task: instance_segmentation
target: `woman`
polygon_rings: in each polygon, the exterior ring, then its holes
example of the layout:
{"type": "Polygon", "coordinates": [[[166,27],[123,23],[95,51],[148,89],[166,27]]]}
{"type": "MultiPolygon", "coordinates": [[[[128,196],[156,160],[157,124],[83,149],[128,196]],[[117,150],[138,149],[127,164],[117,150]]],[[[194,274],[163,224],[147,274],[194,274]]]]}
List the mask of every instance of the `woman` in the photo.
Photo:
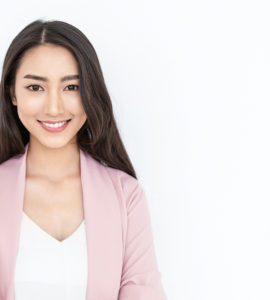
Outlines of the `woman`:
{"type": "Polygon", "coordinates": [[[113,300],[157,300],[166,299],[162,285],[154,248],[150,216],[144,191],[138,181],[133,167],[119,134],[113,114],[112,105],[95,50],[87,38],[79,29],[65,22],[36,20],[24,28],[14,39],[9,47],[4,61],[0,90],[0,187],[1,191],[0,206],[0,300],[64,299],[113,300]]]}

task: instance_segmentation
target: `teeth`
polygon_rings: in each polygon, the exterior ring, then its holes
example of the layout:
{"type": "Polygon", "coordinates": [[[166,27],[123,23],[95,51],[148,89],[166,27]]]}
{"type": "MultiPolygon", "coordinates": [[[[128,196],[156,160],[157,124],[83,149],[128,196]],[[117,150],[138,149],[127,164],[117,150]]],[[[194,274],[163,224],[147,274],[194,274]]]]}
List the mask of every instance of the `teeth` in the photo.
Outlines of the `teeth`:
{"type": "Polygon", "coordinates": [[[67,121],[64,122],[52,124],[47,123],[43,122],[42,123],[48,127],[55,128],[62,127],[65,123],[66,125],[67,121]]]}

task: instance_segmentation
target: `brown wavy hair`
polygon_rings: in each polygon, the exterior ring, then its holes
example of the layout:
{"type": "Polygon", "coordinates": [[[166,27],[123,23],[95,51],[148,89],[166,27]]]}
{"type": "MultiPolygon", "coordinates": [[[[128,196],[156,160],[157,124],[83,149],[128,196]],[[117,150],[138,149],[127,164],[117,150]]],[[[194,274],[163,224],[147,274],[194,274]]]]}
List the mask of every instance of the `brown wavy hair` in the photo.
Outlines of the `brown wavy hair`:
{"type": "Polygon", "coordinates": [[[21,31],[17,35],[10,44],[4,59],[1,82],[0,83],[0,163],[1,163],[18,154],[23,154],[25,150],[25,146],[29,141],[29,132],[20,121],[17,111],[17,106],[12,105],[10,91],[14,89],[15,83],[16,72],[25,51],[31,48],[49,43],[66,47],[74,56],[78,63],[79,67],[80,95],[85,112],[87,116],[87,120],[77,133],[77,142],[80,149],[88,153],[95,159],[110,167],[122,170],[127,173],[136,178],[136,174],[120,136],[113,113],[112,103],[106,86],[101,68],[96,52],[94,48],[88,39],[79,29],[72,25],[59,20],[45,21],[38,19],[29,24],[21,31]]]}

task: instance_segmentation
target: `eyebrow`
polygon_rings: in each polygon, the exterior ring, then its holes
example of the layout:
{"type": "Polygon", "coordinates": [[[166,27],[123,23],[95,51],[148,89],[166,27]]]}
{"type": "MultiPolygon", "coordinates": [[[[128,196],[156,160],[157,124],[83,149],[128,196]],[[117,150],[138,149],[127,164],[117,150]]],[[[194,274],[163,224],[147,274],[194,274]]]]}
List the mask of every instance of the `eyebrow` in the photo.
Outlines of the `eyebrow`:
{"type": "MultiPolygon", "coordinates": [[[[49,81],[48,78],[36,75],[31,74],[27,74],[22,78],[31,79],[47,82],[49,81]]],[[[59,80],[62,82],[75,79],[79,79],[79,75],[67,75],[63,77],[59,80]]]]}

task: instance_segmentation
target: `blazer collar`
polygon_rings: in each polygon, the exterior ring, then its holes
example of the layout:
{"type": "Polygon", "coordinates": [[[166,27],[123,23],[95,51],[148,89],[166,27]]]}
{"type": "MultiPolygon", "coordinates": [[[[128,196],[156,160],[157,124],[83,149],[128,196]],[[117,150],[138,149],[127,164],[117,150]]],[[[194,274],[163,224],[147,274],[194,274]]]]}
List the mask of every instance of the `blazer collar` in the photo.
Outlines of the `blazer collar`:
{"type": "MultiPolygon", "coordinates": [[[[90,155],[80,149],[80,162],[84,212],[86,231],[88,262],[88,275],[86,299],[117,299],[117,294],[121,279],[122,259],[123,252],[122,245],[122,236],[121,217],[117,194],[108,168],[96,160],[90,155]]],[[[3,181],[1,177],[0,187],[3,192],[3,201],[0,208],[0,299],[14,300],[14,277],[19,238],[23,207],[26,172],[26,159],[28,151],[29,143],[25,146],[25,153],[10,159],[4,166],[4,171],[5,177],[3,181]]],[[[0,176],[4,176],[2,171],[0,176]]]]}

